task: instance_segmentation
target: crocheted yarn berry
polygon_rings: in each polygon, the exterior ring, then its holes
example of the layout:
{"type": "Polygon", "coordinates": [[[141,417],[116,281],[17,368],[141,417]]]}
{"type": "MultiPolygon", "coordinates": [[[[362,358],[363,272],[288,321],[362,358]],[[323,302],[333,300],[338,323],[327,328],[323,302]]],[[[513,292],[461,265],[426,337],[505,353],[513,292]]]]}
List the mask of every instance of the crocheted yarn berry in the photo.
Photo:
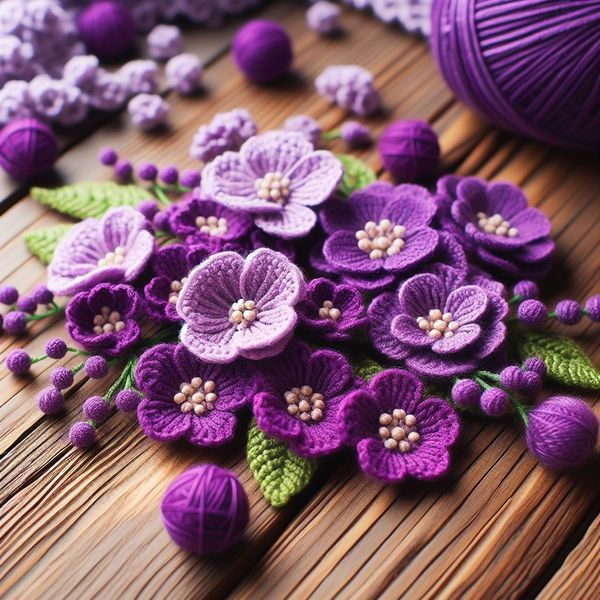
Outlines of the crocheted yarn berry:
{"type": "Polygon", "coordinates": [[[133,172],[133,167],[130,161],[123,159],[119,159],[116,163],[114,167],[114,172],[116,179],[122,182],[128,181],[133,172]]]}
{"type": "Polygon", "coordinates": [[[523,365],[523,369],[527,371],[532,371],[539,374],[541,377],[545,377],[547,373],[547,366],[545,362],[541,358],[535,357],[529,357],[524,361],[523,365]]]}
{"type": "Polygon", "coordinates": [[[21,296],[17,302],[17,307],[19,310],[29,314],[34,314],[37,310],[38,303],[33,297],[29,296],[21,296]]]}
{"type": "Polygon", "coordinates": [[[129,413],[136,410],[142,398],[138,392],[130,389],[125,389],[127,390],[122,390],[116,395],[115,400],[115,405],[118,411],[129,413]]]}
{"type": "Polygon", "coordinates": [[[540,293],[538,285],[535,282],[527,280],[523,280],[514,285],[513,293],[520,296],[522,300],[533,299],[539,298],[540,293]]]}
{"type": "Polygon", "coordinates": [[[179,178],[179,172],[177,168],[173,165],[169,165],[161,169],[159,173],[159,177],[162,182],[168,185],[175,185],[179,178]]]}
{"type": "Polygon", "coordinates": [[[14,287],[9,285],[5,285],[0,287],[0,303],[7,305],[11,305],[15,303],[19,297],[19,291],[14,287]]]}
{"type": "Polygon", "coordinates": [[[250,80],[258,82],[266,82],[274,80],[288,71],[293,61],[293,53],[291,39],[286,30],[277,23],[269,20],[253,20],[244,25],[235,35],[232,48],[234,60],[241,72],[250,80]]]}
{"type": "Polygon", "coordinates": [[[54,299],[54,295],[47,287],[47,286],[42,284],[36,287],[32,293],[31,296],[36,303],[40,305],[46,304],[50,304],[54,299]]]}
{"type": "Polygon", "coordinates": [[[168,83],[177,93],[184,95],[189,95],[199,89],[203,71],[202,63],[198,57],[192,54],[184,53],[171,58],[166,65],[165,72],[168,83]]]}
{"type": "Polygon", "coordinates": [[[306,115],[297,115],[288,118],[284,123],[283,130],[301,133],[309,142],[315,146],[320,142],[322,130],[319,124],[313,118],[306,115]]]}
{"type": "Polygon", "coordinates": [[[476,382],[470,379],[460,379],[454,384],[451,391],[452,400],[456,403],[457,406],[464,408],[472,407],[478,405],[482,392],[481,386],[476,382]]]}
{"type": "Polygon", "coordinates": [[[176,478],[169,486],[161,503],[161,514],[166,531],[174,542],[185,550],[201,555],[221,553],[235,545],[243,536],[249,520],[249,509],[247,497],[241,484],[235,475],[231,472],[213,465],[201,465],[187,470],[176,478]]]}
{"type": "Polygon", "coordinates": [[[156,201],[152,200],[146,200],[139,203],[137,209],[147,220],[151,222],[160,209],[156,201]]]}
{"type": "Polygon", "coordinates": [[[56,388],[60,390],[65,389],[69,387],[73,384],[74,378],[73,372],[69,369],[64,367],[59,367],[53,371],[50,378],[52,383],[56,388]]]}
{"type": "Polygon", "coordinates": [[[85,417],[97,423],[101,423],[107,420],[111,413],[111,408],[109,403],[99,396],[94,396],[87,398],[83,405],[83,410],[85,417]]]}
{"type": "Polygon", "coordinates": [[[149,56],[157,60],[167,60],[175,56],[180,53],[183,47],[183,41],[181,31],[178,27],[171,25],[159,24],[152,29],[146,38],[149,56]]]}
{"type": "Polygon", "coordinates": [[[504,415],[510,406],[510,400],[506,392],[499,388],[494,387],[484,390],[480,399],[480,407],[483,413],[492,417],[498,417],[504,415]]]}
{"type": "Polygon", "coordinates": [[[547,399],[536,407],[529,413],[526,434],[527,446],[540,462],[549,468],[557,470],[562,470],[577,466],[583,463],[595,452],[598,436],[598,419],[592,409],[579,398],[564,396],[555,396],[547,399]]]}
{"type": "Polygon", "coordinates": [[[374,83],[374,79],[371,73],[362,67],[355,65],[330,65],[316,78],[315,85],[317,92],[328,100],[361,116],[371,115],[381,107],[381,100],[374,83]]]}
{"type": "Polygon", "coordinates": [[[512,391],[519,391],[523,384],[523,377],[524,373],[519,367],[515,365],[510,366],[505,368],[500,372],[500,382],[503,387],[512,391]]]}
{"type": "Polygon", "coordinates": [[[526,325],[531,326],[541,325],[548,319],[548,312],[543,303],[538,300],[530,299],[531,300],[526,300],[519,305],[518,310],[518,317],[520,321],[526,325]]]}
{"type": "Polygon", "coordinates": [[[29,371],[32,361],[29,353],[22,349],[16,349],[9,353],[6,359],[6,366],[11,372],[17,375],[22,375],[29,371]]]}
{"type": "Polygon", "coordinates": [[[109,365],[105,358],[101,356],[92,356],[85,361],[84,368],[86,375],[93,379],[100,379],[106,376],[108,372],[109,365]]]}
{"type": "Polygon", "coordinates": [[[61,391],[54,387],[50,387],[41,391],[37,399],[37,404],[40,411],[46,414],[51,415],[56,414],[64,410],[65,406],[65,401],[61,391]]]}
{"type": "Polygon", "coordinates": [[[369,144],[371,141],[371,137],[369,129],[364,125],[356,121],[345,121],[340,127],[340,136],[350,147],[358,147],[369,144]]]}
{"type": "Polygon", "coordinates": [[[582,319],[583,314],[579,305],[576,301],[566,299],[561,301],[556,305],[555,310],[556,316],[561,323],[568,325],[575,325],[582,319]]]}
{"type": "MultiPolygon", "coordinates": [[[[155,180],[158,175],[158,169],[155,164],[149,163],[142,163],[137,170],[137,175],[141,180],[150,182],[155,180]]],[[[156,203],[152,203],[152,201],[144,201],[152,204],[156,207],[156,203]]],[[[139,204],[137,208],[141,213],[139,204]]]]}
{"type": "Polygon", "coordinates": [[[340,27],[340,22],[339,22],[341,11],[338,6],[326,0],[319,0],[310,6],[306,12],[306,20],[309,28],[321,34],[327,35],[339,31],[340,27]]]}
{"type": "Polygon", "coordinates": [[[197,187],[200,183],[201,177],[199,172],[195,170],[185,170],[182,174],[180,180],[181,186],[189,188],[193,188],[197,187]]]}
{"type": "Polygon", "coordinates": [[[65,341],[59,338],[54,338],[46,342],[45,348],[45,352],[49,358],[56,359],[62,358],[66,355],[68,347],[65,341]]]}
{"type": "Polygon", "coordinates": [[[69,431],[69,440],[72,445],[78,448],[86,448],[92,446],[96,441],[96,432],[93,426],[86,422],[81,421],[73,424],[69,431]]]}
{"type": "Polygon", "coordinates": [[[539,373],[532,371],[527,371],[522,374],[522,380],[520,389],[521,393],[527,396],[534,397],[538,395],[541,390],[543,385],[543,377],[539,373]]]}
{"type": "Polygon", "coordinates": [[[592,321],[596,322],[600,322],[600,295],[596,295],[591,297],[587,300],[585,305],[585,309],[589,316],[592,321]]]}
{"type": "Polygon", "coordinates": [[[103,165],[108,166],[114,166],[119,158],[117,153],[114,149],[110,148],[102,148],[99,153],[99,160],[103,165]]]}
{"type": "Polygon", "coordinates": [[[27,324],[26,314],[20,311],[12,311],[4,315],[3,324],[4,329],[7,333],[14,334],[19,334],[23,332],[26,328],[27,324]]]}
{"type": "Polygon", "coordinates": [[[55,135],[47,125],[33,118],[17,119],[5,126],[0,133],[0,166],[10,175],[16,179],[23,181],[27,180],[35,176],[46,172],[52,168],[58,156],[58,145],[55,135]]]}

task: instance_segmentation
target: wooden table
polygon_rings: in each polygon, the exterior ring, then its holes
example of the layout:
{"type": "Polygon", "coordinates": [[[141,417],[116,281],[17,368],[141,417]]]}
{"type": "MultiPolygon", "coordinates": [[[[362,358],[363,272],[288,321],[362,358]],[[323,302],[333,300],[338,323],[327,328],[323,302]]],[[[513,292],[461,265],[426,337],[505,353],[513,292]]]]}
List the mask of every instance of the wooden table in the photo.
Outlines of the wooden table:
{"type": "MultiPolygon", "coordinates": [[[[0,594],[8,598],[219,598],[229,595],[240,598],[479,598],[540,597],[551,600],[600,597],[600,530],[597,462],[577,472],[558,476],[540,467],[526,450],[521,429],[511,421],[468,421],[456,451],[454,467],[447,479],[431,485],[412,483],[402,488],[384,487],[360,474],[350,453],[324,463],[309,488],[281,511],[265,503],[245,464],[243,431],[234,446],[220,451],[199,451],[184,444],[163,445],[144,438],[134,418],[116,414],[99,430],[100,446],[85,452],[72,448],[65,437],[71,423],[80,418],[81,401],[106,385],[83,380],[69,396],[67,416],[56,419],[42,416],[35,407],[35,396],[45,386],[50,366],[43,362],[32,369],[33,377],[15,378],[1,364],[0,425],[0,594]],[[237,472],[251,499],[251,519],[246,541],[224,557],[200,560],[177,549],[162,528],[158,507],[167,483],[190,465],[201,461],[216,462],[237,472]]],[[[262,11],[285,24],[293,37],[296,54],[294,73],[272,87],[247,84],[233,66],[227,47],[233,27],[219,33],[189,32],[189,45],[207,60],[205,95],[186,99],[164,91],[172,107],[170,134],[159,136],[137,133],[122,116],[103,117],[63,139],[57,171],[64,182],[105,179],[110,175],[94,159],[99,148],[109,143],[128,158],[191,166],[188,149],[194,130],[217,112],[243,106],[252,112],[262,130],[280,126],[287,116],[306,112],[319,120],[326,130],[335,127],[348,116],[315,94],[312,81],[328,64],[360,64],[373,72],[386,104],[386,116],[370,122],[376,136],[393,118],[423,118],[431,123],[441,138],[444,170],[516,182],[551,219],[558,248],[558,263],[543,292],[549,303],[566,296],[582,300],[600,288],[600,172],[591,157],[559,150],[499,132],[479,120],[454,97],[439,76],[425,42],[353,11],[344,11],[345,36],[324,40],[306,29],[301,4],[283,0],[262,11]]],[[[26,291],[45,279],[45,268],[24,248],[23,233],[65,220],[30,200],[25,188],[1,182],[0,277],[26,291]]],[[[0,337],[1,357],[18,346],[40,355],[46,338],[63,333],[63,320],[37,323],[24,338],[0,337]]],[[[600,363],[599,331],[587,321],[571,329],[596,364],[600,363]]],[[[381,168],[374,148],[358,154],[375,169],[381,168]]],[[[343,152],[344,144],[335,141],[330,148],[343,152]]]]}

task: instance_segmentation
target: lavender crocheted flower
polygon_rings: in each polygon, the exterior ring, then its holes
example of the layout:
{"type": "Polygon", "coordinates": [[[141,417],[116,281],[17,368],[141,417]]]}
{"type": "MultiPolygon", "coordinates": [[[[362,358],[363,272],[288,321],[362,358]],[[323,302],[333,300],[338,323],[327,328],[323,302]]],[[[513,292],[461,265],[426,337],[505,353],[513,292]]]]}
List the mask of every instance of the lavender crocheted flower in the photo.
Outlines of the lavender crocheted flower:
{"type": "Polygon", "coordinates": [[[307,329],[323,339],[329,341],[346,341],[351,339],[352,332],[366,323],[366,310],[360,293],[356,288],[342,284],[337,284],[327,278],[320,278],[310,281],[307,287],[306,298],[297,307],[298,316],[302,325],[307,329]]]}
{"type": "Polygon", "coordinates": [[[29,101],[28,82],[17,80],[10,80],[0,90],[0,125],[4,125],[15,119],[31,117],[31,110],[29,106],[29,101]]]}
{"type": "Polygon", "coordinates": [[[183,438],[196,446],[218,446],[231,440],[234,435],[236,420],[235,413],[250,403],[255,391],[254,379],[246,366],[239,363],[227,366],[211,364],[198,359],[182,345],[160,344],[149,349],[140,357],[135,373],[137,383],[145,397],[138,406],[137,413],[141,428],[148,437],[165,442],[183,438]]]}
{"type": "Polygon", "coordinates": [[[527,199],[519,187],[509,183],[489,183],[474,177],[462,178],[447,175],[438,182],[441,225],[448,231],[453,234],[478,262],[485,268],[519,278],[537,279],[547,271],[555,246],[549,237],[551,225],[547,217],[538,209],[528,207],[527,199]]]}
{"type": "Polygon", "coordinates": [[[113,111],[118,109],[125,103],[128,93],[127,85],[120,73],[111,73],[99,68],[92,89],[88,97],[90,105],[99,110],[106,111],[113,111]]]}
{"type": "Polygon", "coordinates": [[[158,76],[158,66],[153,60],[134,60],[126,63],[120,68],[119,73],[126,87],[128,94],[132,95],[139,94],[153,94],[159,89],[158,76]]]}
{"type": "Polygon", "coordinates": [[[405,370],[391,369],[378,374],[372,379],[367,388],[355,391],[346,398],[340,409],[340,432],[346,444],[356,446],[359,464],[365,473],[387,483],[399,483],[408,476],[422,480],[432,480],[442,476],[449,470],[450,456],[448,449],[458,438],[460,427],[458,416],[448,403],[437,397],[424,398],[424,386],[418,379],[405,370]]]}
{"type": "Polygon", "coordinates": [[[300,134],[275,131],[251,138],[244,143],[239,153],[228,152],[217,158],[204,169],[202,183],[202,194],[235,210],[244,210],[254,214],[255,224],[266,233],[289,240],[307,234],[316,222],[316,216],[311,207],[321,204],[333,193],[343,173],[342,164],[330,152],[321,150],[314,151],[313,146],[300,134]]]}
{"type": "Polygon", "coordinates": [[[176,307],[179,315],[186,321],[181,333],[181,341],[198,357],[209,362],[220,363],[231,363],[238,355],[254,360],[276,355],[281,352],[292,336],[297,319],[294,307],[304,297],[305,285],[301,271],[283,255],[263,247],[251,253],[246,259],[234,252],[221,252],[210,257],[191,272],[179,296],[176,307]]]}
{"type": "Polygon", "coordinates": [[[404,361],[411,370],[426,377],[441,378],[472,372],[487,358],[500,348],[506,338],[506,327],[503,321],[508,312],[508,305],[502,297],[479,286],[466,284],[465,279],[455,271],[440,270],[438,274],[426,273],[412,277],[401,286],[398,293],[385,293],[376,298],[369,308],[370,336],[375,347],[390,358],[404,361]]]}
{"type": "Polygon", "coordinates": [[[323,247],[323,255],[328,263],[340,273],[347,273],[365,290],[382,289],[392,284],[397,274],[409,272],[432,258],[438,246],[439,234],[429,226],[436,209],[428,190],[419,186],[407,184],[396,187],[379,181],[353,193],[347,202],[337,201],[329,202],[320,213],[321,224],[329,236],[323,247]]]}
{"type": "Polygon", "coordinates": [[[79,88],[86,93],[90,91],[92,87],[99,69],[99,59],[93,55],[73,56],[64,66],[63,71],[63,79],[69,83],[79,88]]]}
{"type": "Polygon", "coordinates": [[[85,349],[111,357],[117,356],[128,350],[140,339],[141,331],[137,319],[140,313],[141,303],[138,294],[131,286],[119,284],[100,284],[88,291],[79,293],[72,298],[66,308],[66,328],[69,335],[85,349]]]}
{"type": "Polygon", "coordinates": [[[181,31],[178,27],[171,25],[159,24],[147,35],[147,43],[149,55],[154,59],[159,60],[167,60],[175,56],[181,52],[183,47],[183,41],[181,31]]]}
{"type": "Polygon", "coordinates": [[[131,99],[128,104],[128,111],[135,126],[144,131],[150,130],[160,125],[164,124],[170,111],[170,106],[160,95],[141,93],[131,99]]]}
{"type": "Polygon", "coordinates": [[[45,75],[37,75],[29,84],[29,98],[34,112],[43,118],[57,122],[64,126],[72,126],[82,121],[87,114],[88,107],[81,91],[76,87],[62,80],[55,80],[45,75]]]}
{"type": "Polygon", "coordinates": [[[289,118],[284,122],[283,131],[294,132],[302,134],[313,146],[317,146],[321,138],[322,130],[317,121],[306,115],[297,115],[289,118]]]}
{"type": "Polygon", "coordinates": [[[194,196],[179,205],[172,213],[169,220],[173,233],[184,240],[190,245],[205,242],[209,239],[216,238],[226,241],[239,240],[248,234],[253,224],[252,217],[244,212],[231,210],[227,207],[207,199],[202,199],[194,196]]]}
{"type": "Polygon", "coordinates": [[[338,411],[343,400],[356,386],[351,367],[343,355],[329,350],[311,351],[309,346],[300,342],[292,342],[283,354],[262,364],[264,375],[260,391],[254,398],[253,408],[259,428],[269,435],[287,442],[294,453],[307,457],[313,457],[333,453],[341,447],[341,438],[338,425],[338,411]]]}
{"type": "Polygon", "coordinates": [[[165,72],[168,83],[177,93],[184,95],[189,95],[196,91],[199,87],[203,72],[202,64],[200,60],[196,55],[188,53],[182,53],[170,59],[167,63],[165,68],[165,72]]]}
{"type": "Polygon", "coordinates": [[[338,6],[325,0],[319,0],[307,9],[306,14],[306,20],[309,28],[321,34],[330,34],[339,30],[340,26],[340,17],[341,11],[338,6]]]}
{"type": "Polygon", "coordinates": [[[74,226],[58,245],[48,268],[48,288],[57,295],[70,295],[89,289],[100,282],[130,282],[142,272],[154,249],[154,238],[146,229],[146,220],[142,214],[128,206],[109,210],[100,220],[89,218],[74,226]]]}

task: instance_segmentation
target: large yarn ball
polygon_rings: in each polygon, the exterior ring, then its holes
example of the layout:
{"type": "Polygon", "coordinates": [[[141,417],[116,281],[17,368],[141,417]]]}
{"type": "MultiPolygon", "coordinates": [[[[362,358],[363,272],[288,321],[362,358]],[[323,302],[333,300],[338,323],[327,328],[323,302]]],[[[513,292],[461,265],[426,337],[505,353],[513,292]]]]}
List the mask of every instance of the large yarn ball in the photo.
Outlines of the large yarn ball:
{"type": "Polygon", "coordinates": [[[174,542],[187,551],[196,553],[200,555],[220,553],[230,548],[243,536],[249,520],[249,508],[246,494],[240,482],[232,472],[214,465],[202,465],[189,469],[176,478],[169,486],[162,500],[161,510],[164,526],[174,542]]]}
{"type": "Polygon", "coordinates": [[[233,41],[233,55],[235,62],[242,73],[251,81],[264,82],[274,80],[288,71],[292,63],[293,57],[292,43],[289,35],[286,30],[277,23],[269,20],[253,20],[242,27],[236,34],[233,41]]]}
{"type": "Polygon", "coordinates": [[[500,2],[485,0],[434,0],[432,11],[432,29],[431,44],[436,60],[444,78],[457,96],[482,116],[501,128],[555,145],[589,150],[600,148],[600,12],[600,0],[507,0],[500,2]]]}
{"type": "Polygon", "coordinates": [[[121,2],[106,0],[91,3],[80,15],[78,21],[80,36],[90,52],[104,60],[115,60],[122,56],[132,47],[135,37],[136,30],[132,16],[129,11],[121,2]]]}
{"type": "Polygon", "coordinates": [[[405,120],[392,123],[384,132],[380,138],[378,144],[379,151],[384,168],[400,181],[407,182],[419,181],[434,176],[439,166],[440,154],[440,149],[437,136],[433,130],[426,122],[418,120],[405,120]]]}
{"type": "Polygon", "coordinates": [[[52,168],[58,156],[59,150],[56,138],[51,128],[45,124],[33,118],[26,118],[13,121],[2,129],[0,133],[0,165],[9,175],[21,181],[25,181],[36,175],[44,173],[52,168]]]}

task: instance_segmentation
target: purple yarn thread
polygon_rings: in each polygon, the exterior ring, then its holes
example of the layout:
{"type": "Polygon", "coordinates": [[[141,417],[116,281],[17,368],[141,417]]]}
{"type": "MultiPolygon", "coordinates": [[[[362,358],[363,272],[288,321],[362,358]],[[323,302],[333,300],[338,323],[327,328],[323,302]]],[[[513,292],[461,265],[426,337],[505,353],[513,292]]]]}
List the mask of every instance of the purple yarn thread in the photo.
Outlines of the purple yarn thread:
{"type": "Polygon", "coordinates": [[[161,511],[164,526],[172,540],[183,549],[200,555],[220,553],[233,546],[243,535],[249,520],[249,508],[246,494],[240,482],[232,472],[213,465],[200,465],[187,470],[177,477],[169,486],[162,500],[161,511]]]}

